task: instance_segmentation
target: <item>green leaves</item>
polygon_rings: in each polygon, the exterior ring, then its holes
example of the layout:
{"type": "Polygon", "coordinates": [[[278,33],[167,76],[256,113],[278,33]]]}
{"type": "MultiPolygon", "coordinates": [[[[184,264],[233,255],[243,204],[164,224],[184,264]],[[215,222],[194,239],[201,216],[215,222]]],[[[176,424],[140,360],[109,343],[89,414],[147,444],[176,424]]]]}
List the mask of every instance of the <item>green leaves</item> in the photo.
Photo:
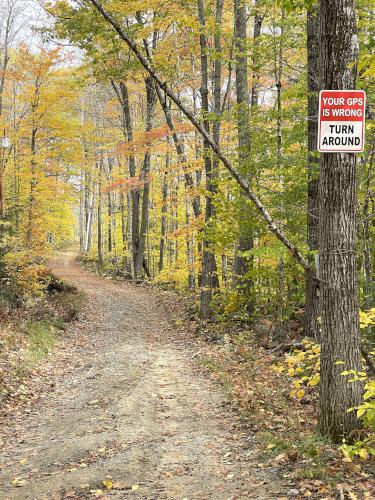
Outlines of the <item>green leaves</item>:
{"type": "Polygon", "coordinates": [[[315,4],[318,3],[314,0],[277,0],[276,3],[277,6],[284,9],[287,12],[291,12],[296,10],[309,9],[315,4]]]}

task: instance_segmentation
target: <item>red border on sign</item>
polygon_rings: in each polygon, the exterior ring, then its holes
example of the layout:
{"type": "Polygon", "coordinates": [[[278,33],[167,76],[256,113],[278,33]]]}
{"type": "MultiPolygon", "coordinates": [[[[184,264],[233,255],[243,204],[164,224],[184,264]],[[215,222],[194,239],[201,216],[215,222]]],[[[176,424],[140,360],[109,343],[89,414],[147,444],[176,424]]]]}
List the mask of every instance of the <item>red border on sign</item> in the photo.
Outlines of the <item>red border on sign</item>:
{"type": "Polygon", "coordinates": [[[363,152],[365,143],[364,141],[365,137],[365,113],[362,121],[362,148],[357,150],[344,150],[341,148],[336,149],[338,150],[334,150],[328,151],[320,149],[321,129],[322,120],[320,120],[321,112],[321,94],[324,92],[351,93],[354,92],[358,93],[362,93],[364,100],[364,110],[365,112],[366,98],[366,92],[362,90],[345,90],[347,89],[335,90],[324,89],[319,92],[319,103],[318,118],[319,122],[318,135],[317,148],[319,152],[324,153],[328,153],[343,152],[352,153],[363,152]]]}

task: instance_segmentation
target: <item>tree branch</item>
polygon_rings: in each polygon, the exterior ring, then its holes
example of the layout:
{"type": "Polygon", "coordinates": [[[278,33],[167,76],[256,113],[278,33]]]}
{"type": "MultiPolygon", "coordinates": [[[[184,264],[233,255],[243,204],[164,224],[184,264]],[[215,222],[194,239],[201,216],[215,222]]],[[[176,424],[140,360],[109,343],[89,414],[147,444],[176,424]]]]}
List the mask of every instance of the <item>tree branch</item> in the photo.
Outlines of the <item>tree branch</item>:
{"type": "Polygon", "coordinates": [[[301,252],[287,237],[279,226],[275,222],[271,215],[255,193],[251,190],[245,179],[244,180],[231,162],[222,152],[219,147],[196,119],[190,110],[185,107],[185,106],[169,87],[166,82],[162,81],[147,59],[140,51],[136,44],[121,27],[119,23],[106,11],[98,0],[89,0],[108,23],[111,24],[120,37],[124,40],[141,64],[154,80],[156,83],[176,105],[202,136],[241,188],[246,196],[251,200],[267,223],[270,230],[288,249],[293,257],[299,262],[306,271],[310,271],[310,267],[307,261],[301,252]]]}

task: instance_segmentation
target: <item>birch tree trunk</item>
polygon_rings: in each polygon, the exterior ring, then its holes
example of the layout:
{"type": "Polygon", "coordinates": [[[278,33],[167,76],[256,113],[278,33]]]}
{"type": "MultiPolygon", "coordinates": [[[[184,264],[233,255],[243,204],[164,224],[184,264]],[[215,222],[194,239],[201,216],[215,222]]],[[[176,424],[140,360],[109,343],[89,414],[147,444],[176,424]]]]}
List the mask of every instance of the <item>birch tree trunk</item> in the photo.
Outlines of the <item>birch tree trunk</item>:
{"type": "Polygon", "coordinates": [[[86,214],[87,214],[86,226],[86,230],[85,247],[84,249],[86,254],[88,254],[90,250],[91,246],[92,234],[92,224],[94,205],[94,188],[95,188],[94,184],[91,184],[92,193],[88,202],[86,214]]]}
{"type": "Polygon", "coordinates": [[[81,172],[80,177],[79,198],[79,236],[80,254],[82,254],[84,249],[84,188],[83,183],[84,175],[82,171],[81,172]]]}
{"type": "MultiPolygon", "coordinates": [[[[360,382],[351,382],[340,373],[345,369],[361,370],[361,363],[358,309],[357,269],[356,264],[356,155],[348,153],[321,153],[319,192],[319,272],[321,299],[321,372],[319,426],[321,433],[338,442],[359,426],[355,412],[347,412],[348,409],[359,405],[361,401],[362,387],[360,382]],[[345,363],[337,365],[338,361],[345,363]]],[[[320,0],[319,16],[320,64],[320,84],[323,89],[354,89],[356,81],[356,63],[358,55],[358,38],[356,25],[354,0],[320,0]]]]}
{"type": "Polygon", "coordinates": [[[98,268],[101,269],[104,261],[103,256],[103,251],[102,220],[102,188],[103,166],[103,158],[101,158],[98,167],[99,171],[98,178],[98,196],[97,219],[97,241],[98,263],[98,268]]]}

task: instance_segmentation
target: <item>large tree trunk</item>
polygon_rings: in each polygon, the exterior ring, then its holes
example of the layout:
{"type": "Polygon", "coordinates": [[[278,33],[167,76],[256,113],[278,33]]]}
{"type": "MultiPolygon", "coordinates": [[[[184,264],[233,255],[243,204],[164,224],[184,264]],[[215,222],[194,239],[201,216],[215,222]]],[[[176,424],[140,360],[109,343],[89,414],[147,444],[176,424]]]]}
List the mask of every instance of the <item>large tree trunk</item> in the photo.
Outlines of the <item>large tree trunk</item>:
{"type": "MultiPolygon", "coordinates": [[[[236,82],[237,112],[238,154],[239,170],[251,186],[253,174],[250,163],[251,141],[250,118],[248,78],[247,37],[247,20],[246,5],[244,0],[234,0],[234,21],[235,55],[236,64],[235,68],[236,82]]],[[[240,200],[239,228],[240,232],[233,263],[233,281],[238,291],[246,302],[246,310],[250,315],[254,309],[254,296],[253,292],[254,284],[252,276],[253,258],[245,253],[252,250],[254,243],[253,229],[251,221],[251,212],[242,194],[240,200]]],[[[258,13],[256,3],[253,36],[254,49],[253,56],[253,74],[256,75],[256,52],[255,47],[261,30],[262,20],[258,13]]],[[[253,81],[253,88],[251,94],[251,104],[256,106],[258,101],[258,82],[256,77],[253,81]]]]}
{"type": "MultiPolygon", "coordinates": [[[[143,166],[140,175],[140,179],[143,184],[142,209],[137,252],[135,262],[135,277],[137,280],[141,278],[143,274],[142,268],[145,267],[147,273],[147,265],[145,261],[146,240],[148,227],[149,209],[150,181],[149,177],[151,170],[151,155],[149,151],[146,151],[143,166]]],[[[151,77],[147,77],[145,81],[146,85],[146,132],[150,132],[153,125],[153,118],[154,108],[156,100],[156,96],[153,79],[151,77]]]]}
{"type": "MultiPolygon", "coordinates": [[[[319,162],[317,154],[318,110],[319,72],[318,64],[319,58],[318,41],[318,7],[316,6],[307,12],[307,46],[308,68],[307,80],[308,90],[308,120],[307,124],[308,142],[308,158],[307,173],[308,177],[307,226],[307,242],[309,251],[313,252],[317,252],[319,243],[318,237],[319,195],[318,191],[319,187],[319,162]]],[[[306,276],[305,328],[305,334],[310,337],[319,338],[319,325],[318,321],[319,313],[319,294],[318,283],[314,274],[312,271],[307,271],[306,276]]],[[[309,256],[310,267],[314,270],[314,256],[309,256]]]]}
{"type": "Polygon", "coordinates": [[[372,250],[371,223],[374,227],[375,225],[374,201],[372,204],[372,210],[370,207],[372,196],[371,188],[373,179],[373,163],[374,159],[375,137],[371,145],[371,150],[368,161],[368,168],[366,172],[366,179],[365,184],[366,188],[363,209],[363,255],[364,285],[364,308],[369,309],[375,305],[375,269],[374,254],[372,250]]]}
{"type": "MultiPolygon", "coordinates": [[[[210,246],[207,235],[208,227],[212,222],[214,215],[213,197],[216,191],[216,186],[213,169],[210,147],[208,142],[205,138],[203,141],[203,151],[205,168],[207,196],[206,197],[205,222],[205,230],[203,244],[203,251],[201,269],[201,278],[200,280],[201,290],[200,313],[202,318],[210,318],[212,315],[211,303],[214,290],[219,288],[219,283],[215,256],[210,246]]],[[[205,131],[209,134],[210,127],[207,115],[209,111],[208,88],[208,70],[207,39],[205,33],[205,16],[203,0],[198,0],[198,16],[201,27],[200,40],[201,62],[201,86],[200,90],[202,103],[203,123],[205,131]]]]}
{"type": "MultiPolygon", "coordinates": [[[[215,119],[212,128],[212,136],[215,143],[220,147],[220,134],[221,126],[222,104],[221,93],[222,95],[222,48],[221,44],[222,34],[221,28],[224,0],[216,0],[215,21],[214,47],[215,51],[215,55],[213,77],[212,88],[213,86],[213,110],[215,115],[215,119]]],[[[217,190],[217,178],[220,161],[217,155],[213,155],[212,164],[212,190],[215,194],[217,190]]],[[[214,254],[212,253],[210,258],[213,260],[209,263],[210,272],[214,273],[211,279],[211,287],[214,289],[219,287],[219,280],[217,272],[217,266],[214,254]]],[[[210,224],[210,218],[205,222],[210,224]]],[[[215,215],[212,210],[211,218],[215,215]]]]}
{"type": "Polygon", "coordinates": [[[92,209],[90,213],[90,208],[92,207],[94,199],[94,190],[92,172],[92,166],[90,166],[90,172],[85,171],[84,178],[84,215],[85,237],[85,243],[84,250],[86,254],[90,251],[91,243],[91,234],[88,234],[90,227],[90,223],[89,219],[92,215],[92,209]]]}
{"type": "MultiPolygon", "coordinates": [[[[135,278],[135,264],[139,241],[139,223],[140,201],[140,192],[137,190],[131,190],[131,222],[129,230],[131,231],[130,260],[131,259],[130,271],[133,279],[135,278]]],[[[119,100],[122,106],[124,129],[124,133],[128,142],[133,141],[133,124],[130,109],[129,96],[127,87],[124,82],[120,82],[119,86],[118,95],[119,100]]],[[[128,163],[129,175],[132,179],[136,174],[136,164],[134,155],[130,153],[128,163]]]]}
{"type": "MultiPolygon", "coordinates": [[[[282,136],[283,128],[282,103],[282,89],[283,67],[283,48],[284,26],[285,11],[282,7],[281,18],[280,33],[278,50],[275,53],[275,83],[277,91],[276,108],[277,106],[277,166],[279,187],[282,192],[284,191],[283,153],[283,140],[282,136]]],[[[285,269],[283,256],[279,258],[278,273],[277,313],[277,318],[278,322],[279,334],[283,334],[284,304],[284,280],[285,269]]],[[[284,205],[281,197],[278,208],[279,214],[279,226],[283,228],[284,205]]]]}
{"type": "MultiPolygon", "coordinates": [[[[319,271],[321,302],[321,372],[319,426],[321,433],[338,442],[359,426],[356,413],[346,411],[360,404],[362,391],[361,382],[351,382],[340,373],[345,369],[360,370],[361,366],[358,309],[357,270],[356,265],[356,155],[348,153],[321,153],[319,192],[319,271]],[[345,364],[335,364],[339,361],[345,364]]],[[[358,38],[356,27],[354,0],[320,0],[319,16],[320,64],[320,84],[323,89],[354,89],[356,81],[356,63],[358,55],[358,38]]]]}

